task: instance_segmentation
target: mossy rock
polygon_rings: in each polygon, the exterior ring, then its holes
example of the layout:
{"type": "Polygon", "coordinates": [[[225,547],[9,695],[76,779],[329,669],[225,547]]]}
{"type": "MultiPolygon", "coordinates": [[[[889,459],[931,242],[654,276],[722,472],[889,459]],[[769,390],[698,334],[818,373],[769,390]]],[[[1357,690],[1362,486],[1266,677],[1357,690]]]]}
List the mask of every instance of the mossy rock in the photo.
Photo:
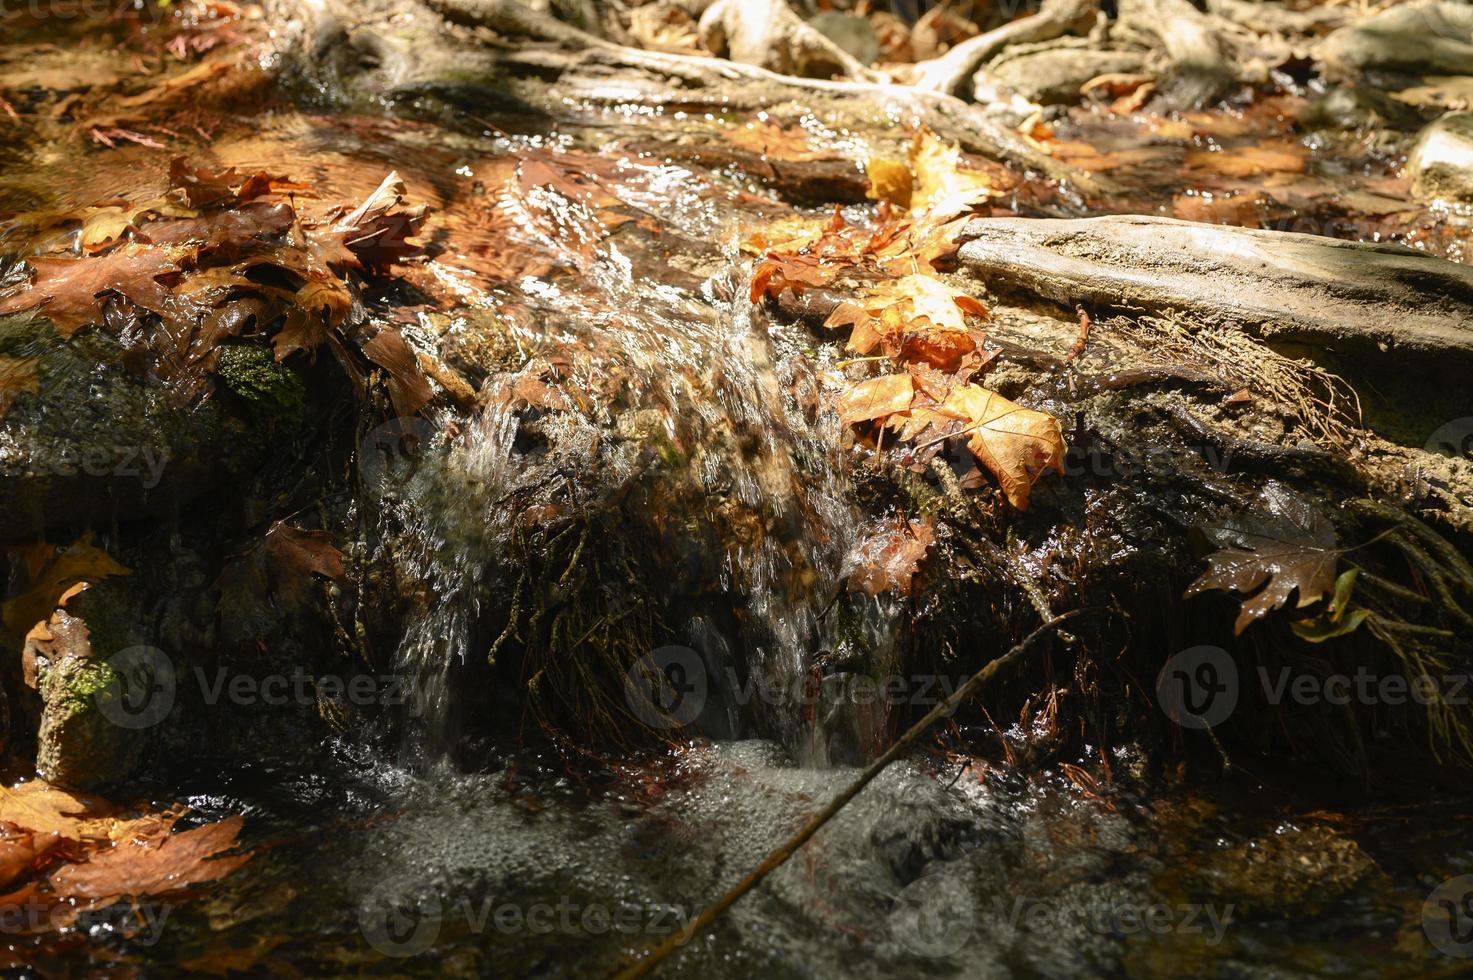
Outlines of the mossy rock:
{"type": "Polygon", "coordinates": [[[93,656],[82,621],[60,614],[68,621],[67,632],[78,638],[55,664],[43,665],[37,685],[44,705],[37,739],[36,772],[50,782],[75,789],[96,790],[126,779],[134,770],[144,744],[140,734],[145,726],[133,724],[122,702],[127,688],[111,662],[93,656]]]}
{"type": "Polygon", "coordinates": [[[118,341],[101,331],[84,331],[65,341],[56,336],[45,319],[32,316],[0,317],[0,357],[27,364],[35,382],[22,387],[0,419],[0,477],[6,481],[8,506],[0,510],[0,541],[33,540],[49,528],[166,517],[223,480],[256,470],[284,431],[301,425],[306,390],[292,372],[271,362],[268,348],[239,345],[227,349],[221,359],[223,376],[234,398],[205,398],[186,403],[162,380],[128,369],[118,341]]]}

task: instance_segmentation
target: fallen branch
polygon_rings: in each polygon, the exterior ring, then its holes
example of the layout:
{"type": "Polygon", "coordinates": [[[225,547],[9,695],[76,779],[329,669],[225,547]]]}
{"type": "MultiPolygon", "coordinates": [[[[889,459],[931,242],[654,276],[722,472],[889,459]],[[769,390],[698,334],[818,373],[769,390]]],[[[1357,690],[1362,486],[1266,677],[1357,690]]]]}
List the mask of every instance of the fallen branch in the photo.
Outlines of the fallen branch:
{"type": "Polygon", "coordinates": [[[762,863],[718,899],[691,919],[685,927],[615,974],[613,980],[636,980],[647,975],[718,918],[723,912],[785,862],[885,769],[906,752],[938,721],[949,716],[1001,670],[1017,660],[1040,639],[1051,634],[1061,623],[1094,610],[1082,609],[1062,614],[1046,622],[1001,656],[988,663],[908,730],[887,752],[868,767],[820,811],[812,816],[794,835],[771,852],[762,863]]]}
{"type": "Polygon", "coordinates": [[[1312,235],[1203,224],[1148,216],[1113,216],[1079,220],[976,218],[962,232],[958,263],[996,288],[1022,290],[1072,308],[1077,303],[1161,313],[1181,312],[1197,323],[1235,327],[1319,359],[1331,357],[1334,371],[1358,372],[1366,390],[1385,392],[1399,388],[1425,406],[1440,390],[1457,391],[1473,367],[1473,268],[1398,245],[1351,242],[1312,235]],[[1396,370],[1387,370],[1386,353],[1396,351],[1396,370]]]}

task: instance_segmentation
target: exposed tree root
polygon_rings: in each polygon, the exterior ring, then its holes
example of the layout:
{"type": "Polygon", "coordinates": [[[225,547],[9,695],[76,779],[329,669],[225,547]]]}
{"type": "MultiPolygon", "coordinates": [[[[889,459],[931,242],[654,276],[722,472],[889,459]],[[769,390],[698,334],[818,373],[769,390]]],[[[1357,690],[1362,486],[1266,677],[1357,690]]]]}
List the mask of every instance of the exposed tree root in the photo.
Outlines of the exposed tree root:
{"type": "Polygon", "coordinates": [[[979,67],[1012,45],[1049,41],[1070,32],[1088,28],[1100,14],[1098,0],[1044,0],[1038,13],[1017,19],[976,37],[961,42],[940,57],[918,65],[915,86],[921,90],[954,95],[962,94],[972,75],[979,67]]]}
{"type": "Polygon", "coordinates": [[[1221,40],[1221,32],[1210,17],[1203,14],[1185,0],[1118,0],[1119,18],[1124,27],[1159,40],[1171,65],[1171,72],[1164,76],[1156,100],[1162,108],[1181,110],[1195,108],[1226,93],[1236,79],[1221,40]]]}

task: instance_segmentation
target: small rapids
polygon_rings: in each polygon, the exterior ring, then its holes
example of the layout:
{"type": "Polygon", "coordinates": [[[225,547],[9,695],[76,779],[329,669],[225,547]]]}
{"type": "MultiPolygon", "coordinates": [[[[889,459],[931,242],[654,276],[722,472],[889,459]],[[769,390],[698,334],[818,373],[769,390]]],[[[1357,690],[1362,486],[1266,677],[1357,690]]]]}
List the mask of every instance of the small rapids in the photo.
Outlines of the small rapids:
{"type": "MultiPolygon", "coordinates": [[[[392,168],[434,213],[426,227],[436,258],[394,302],[373,297],[372,315],[464,367],[477,390],[472,406],[388,420],[357,434],[359,562],[395,583],[388,670],[408,683],[411,701],[373,730],[328,741],[305,763],[186,774],[187,801],[203,818],[244,813],[253,860],[195,900],[178,904],[161,934],[98,926],[88,938],[119,963],[176,964],[179,972],[424,976],[601,976],[674,931],[749,872],[885,749],[896,728],[884,705],[859,706],[832,688],[851,676],[903,674],[905,599],[854,597],[845,585],[865,533],[863,462],[849,450],[832,404],[845,366],[809,325],[780,323],[749,300],[751,262],[737,242],[794,211],[747,174],[704,170],[632,148],[656,126],[712,141],[724,119],[646,118],[576,106],[552,131],[453,130],[413,120],[275,113],[258,131],[227,130],[191,149],[214,165],[287,172],[332,200],[361,200],[392,168]],[[712,683],[695,740],[659,754],[632,752],[568,763],[519,723],[524,703],[594,660],[599,636],[647,614],[653,596],[675,612],[666,641],[696,657],[712,683]],[[617,527],[570,524],[544,538],[539,529],[583,512],[605,514],[617,527]],[[511,649],[532,666],[515,675],[511,649]]],[[[1467,814],[1450,807],[1335,814],[1324,809],[1331,790],[1284,781],[1275,795],[1227,781],[1206,790],[1155,785],[1134,748],[1112,748],[1044,773],[920,755],[889,768],[795,856],[666,965],[661,976],[690,978],[1248,976],[1395,975],[1430,885],[1473,870],[1467,814]]],[[[1176,189],[1168,179],[1196,150],[1156,147],[1142,159],[1106,159],[1104,138],[1060,146],[1100,170],[1121,168],[1134,196],[1120,208],[1265,225],[1287,220],[1290,191],[1311,201],[1322,224],[1344,220],[1337,185],[1313,171],[1265,196],[1200,171],[1176,189]]],[[[6,170],[0,193],[14,210],[81,207],[168,172],[167,154],[132,144],[76,162],[72,144],[32,155],[0,146],[6,170]]],[[[1025,747],[1031,733],[1002,720],[965,737],[1025,747]]],[[[595,684],[623,707],[623,661],[595,684]]],[[[863,134],[824,135],[852,159],[863,134]]],[[[980,640],[965,656],[973,670],[990,656],[980,640]]],[[[1424,215],[1375,221],[1373,236],[1424,215]]],[[[1429,237],[1429,248],[1454,256],[1462,246],[1429,237]]],[[[868,204],[844,212],[854,224],[868,220],[868,204]]],[[[655,640],[618,656],[655,654],[655,640]]],[[[1082,141],[1093,124],[1061,129],[1082,141]]]]}
{"type": "MultiPolygon", "coordinates": [[[[666,456],[654,466],[650,546],[689,555],[688,564],[715,572],[715,582],[680,581],[647,584],[656,593],[715,593],[716,615],[693,607],[681,640],[708,658],[708,672],[722,677],[741,665],[778,689],[791,689],[810,673],[815,656],[835,645],[822,616],[841,586],[841,574],[858,526],[836,417],[815,408],[822,379],[802,330],[773,325],[748,301],[745,264],[734,245],[748,217],[689,172],[669,166],[636,170],[614,222],[625,230],[614,234],[577,202],[548,191],[502,205],[536,234],[543,227],[578,229],[585,237],[575,257],[577,277],[527,278],[494,299],[521,307],[513,341],[571,377],[565,390],[580,401],[578,414],[552,418],[534,439],[518,426],[528,411],[494,395],[449,438],[426,420],[395,420],[369,437],[369,484],[391,532],[380,555],[402,581],[420,583],[428,598],[405,624],[396,660],[420,694],[410,732],[416,749],[430,759],[452,741],[456,705],[446,677],[452,666],[488,656],[478,623],[487,612],[488,568],[498,563],[505,578],[516,524],[506,505],[514,491],[537,481],[558,480],[583,493],[608,493],[644,477],[653,450],[666,456]],[[671,260],[669,237],[679,241],[681,265],[671,260]],[[682,268],[698,262],[703,275],[682,268]]],[[[768,729],[821,761],[825,753],[812,737],[801,737],[802,712],[791,707],[760,718],[768,729]]],[[[534,374],[527,368],[488,380],[482,391],[515,390],[534,374]]],[[[728,704],[718,727],[735,732],[742,723],[728,704]]]]}

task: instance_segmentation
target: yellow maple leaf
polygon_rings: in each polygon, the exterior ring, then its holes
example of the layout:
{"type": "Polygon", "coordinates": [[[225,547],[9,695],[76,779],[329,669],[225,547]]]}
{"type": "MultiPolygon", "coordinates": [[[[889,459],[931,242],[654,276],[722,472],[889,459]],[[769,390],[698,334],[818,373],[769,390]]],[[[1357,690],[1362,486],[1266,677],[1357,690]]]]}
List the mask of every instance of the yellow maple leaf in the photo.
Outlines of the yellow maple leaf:
{"type": "Polygon", "coordinates": [[[961,148],[956,144],[942,139],[928,128],[922,127],[912,142],[909,152],[909,161],[915,184],[910,206],[913,214],[926,216],[930,221],[941,222],[965,213],[986,202],[995,192],[991,178],[987,174],[961,168],[961,148]]]}

